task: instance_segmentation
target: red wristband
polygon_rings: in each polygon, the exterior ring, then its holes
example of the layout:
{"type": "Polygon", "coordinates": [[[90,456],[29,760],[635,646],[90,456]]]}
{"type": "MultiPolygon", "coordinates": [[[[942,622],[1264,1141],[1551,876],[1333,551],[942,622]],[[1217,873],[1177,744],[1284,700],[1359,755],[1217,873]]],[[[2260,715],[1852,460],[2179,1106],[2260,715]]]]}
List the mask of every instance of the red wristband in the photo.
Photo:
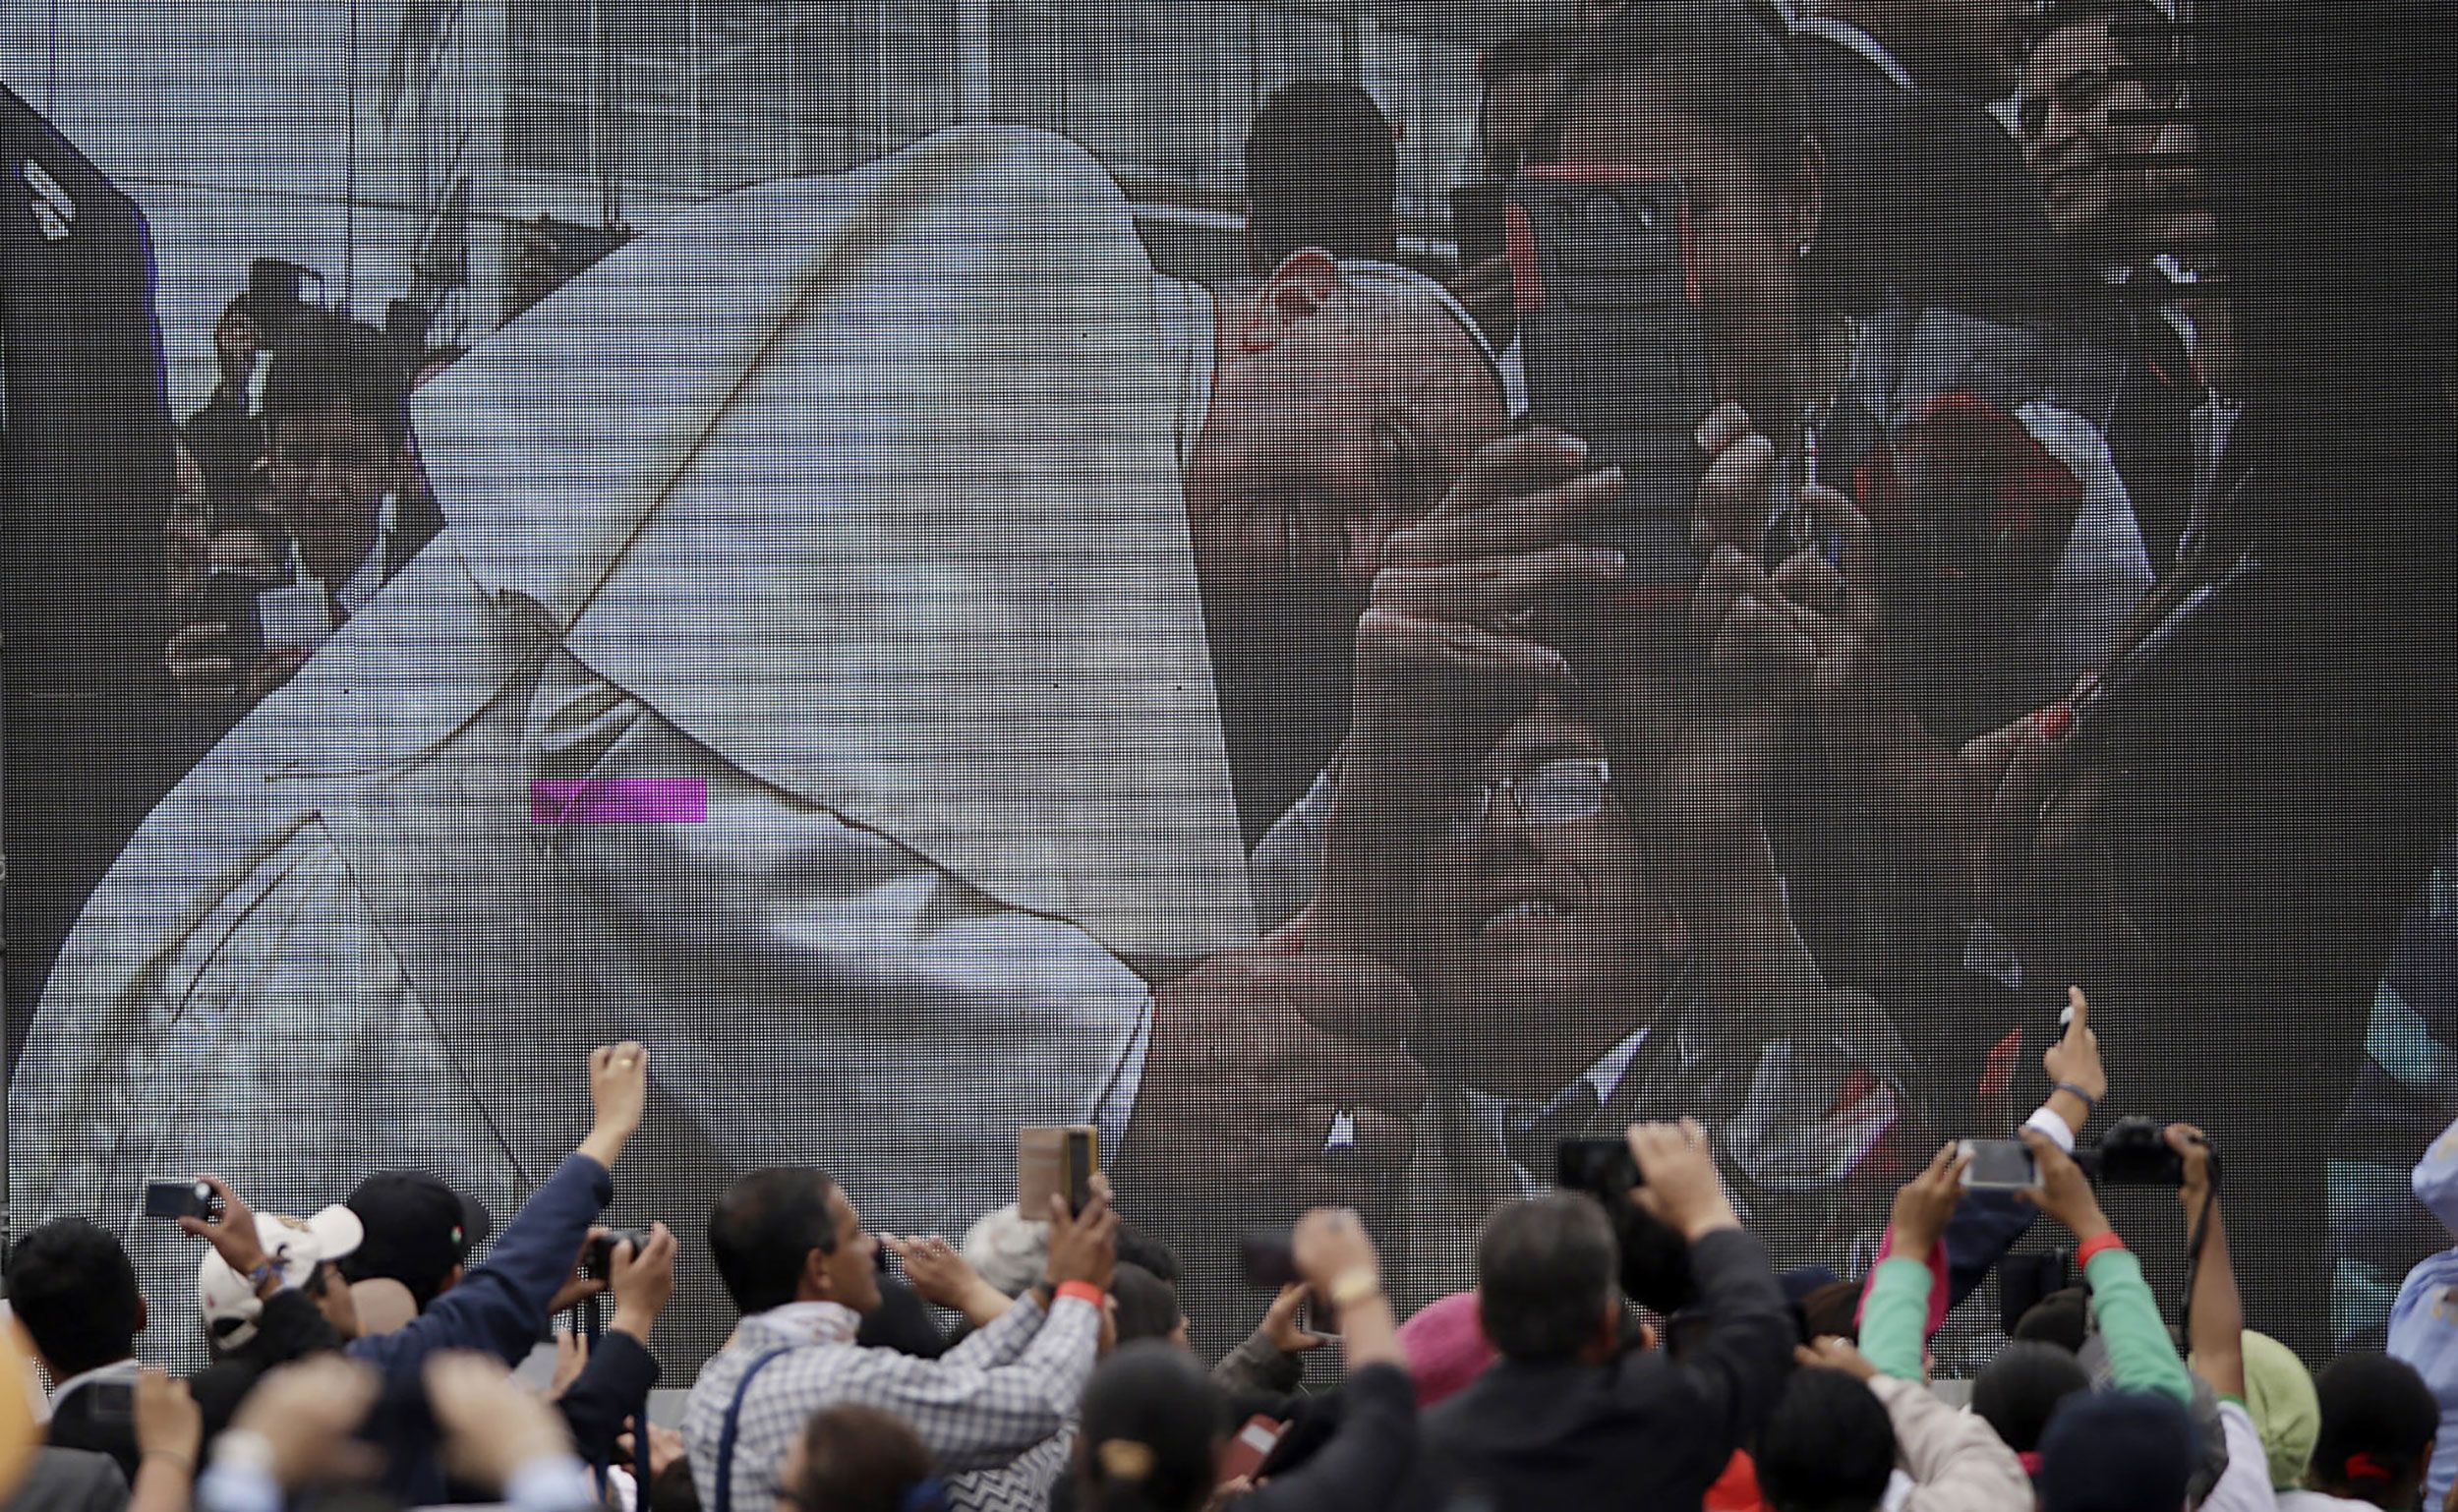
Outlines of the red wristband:
{"type": "Polygon", "coordinates": [[[2081,1243],[2076,1250],[2076,1262],[2078,1267],[2087,1267],[2088,1262],[2099,1254],[2112,1250],[2123,1250],[2127,1248],[2121,1236],[2111,1229],[2081,1243]]]}
{"type": "Polygon", "coordinates": [[[1064,1300],[1073,1298],[1083,1301],[1098,1308],[1104,1305],[1106,1295],[1102,1289],[1087,1281],[1072,1280],[1060,1285],[1056,1290],[1054,1300],[1064,1300]]]}

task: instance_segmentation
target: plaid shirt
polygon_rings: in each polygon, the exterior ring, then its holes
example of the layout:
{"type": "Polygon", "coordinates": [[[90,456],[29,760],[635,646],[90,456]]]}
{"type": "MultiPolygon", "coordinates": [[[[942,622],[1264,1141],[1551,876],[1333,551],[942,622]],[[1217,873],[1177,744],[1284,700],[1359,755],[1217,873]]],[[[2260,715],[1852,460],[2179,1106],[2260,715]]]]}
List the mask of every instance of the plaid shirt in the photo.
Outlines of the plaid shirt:
{"type": "Polygon", "coordinates": [[[779,1475],[791,1444],[815,1412],[841,1404],[861,1404],[889,1412],[908,1423],[945,1473],[1001,1467],[1068,1425],[1094,1365],[1101,1309],[1078,1299],[1060,1300],[1047,1313],[1028,1296],[936,1362],[854,1344],[858,1315],[832,1303],[797,1304],[745,1317],[732,1345],[703,1368],[689,1398],[682,1427],[701,1506],[712,1512],[763,1512],[778,1500],[779,1475]],[[717,1459],[728,1411],[743,1374],[755,1362],[781,1348],[788,1351],[759,1370],[743,1400],[736,1435],[731,1510],[716,1503],[717,1459]]]}

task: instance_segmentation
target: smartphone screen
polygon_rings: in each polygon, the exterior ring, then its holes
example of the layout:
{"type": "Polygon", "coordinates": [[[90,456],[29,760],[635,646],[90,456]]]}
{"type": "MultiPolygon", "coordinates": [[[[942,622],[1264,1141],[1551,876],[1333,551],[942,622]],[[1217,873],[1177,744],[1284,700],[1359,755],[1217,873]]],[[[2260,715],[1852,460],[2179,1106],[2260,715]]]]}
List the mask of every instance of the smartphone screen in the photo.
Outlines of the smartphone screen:
{"type": "Polygon", "coordinates": [[[2039,1179],[2036,1164],[2028,1147],[2019,1141],[1999,1139],[1966,1139],[1960,1142],[1959,1152],[1971,1160],[1962,1177],[1963,1188],[1974,1191],[2018,1191],[2037,1186],[2039,1179]]]}
{"type": "Polygon", "coordinates": [[[144,1210],[146,1217],[172,1220],[183,1217],[207,1217],[211,1211],[213,1200],[210,1189],[197,1182],[158,1182],[146,1184],[144,1210]]]}

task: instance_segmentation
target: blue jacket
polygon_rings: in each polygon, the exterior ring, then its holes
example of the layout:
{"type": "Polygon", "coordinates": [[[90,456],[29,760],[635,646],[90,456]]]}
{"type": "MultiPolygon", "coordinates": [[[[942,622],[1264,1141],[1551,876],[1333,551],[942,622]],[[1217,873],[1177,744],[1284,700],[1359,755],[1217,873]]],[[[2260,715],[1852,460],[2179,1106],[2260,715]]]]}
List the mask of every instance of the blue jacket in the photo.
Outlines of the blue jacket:
{"type": "Polygon", "coordinates": [[[486,1262],[433,1302],[420,1316],[396,1332],[351,1341],[345,1354],[377,1368],[383,1377],[381,1393],[367,1431],[386,1454],[385,1487],[410,1506],[440,1503],[447,1494],[422,1377],[429,1355],[467,1349],[493,1355],[510,1366],[526,1358],[547,1327],[549,1303],[570,1273],[591,1222],[612,1198],[610,1173],[594,1159],[574,1153],[533,1194],[498,1238],[486,1262]]]}

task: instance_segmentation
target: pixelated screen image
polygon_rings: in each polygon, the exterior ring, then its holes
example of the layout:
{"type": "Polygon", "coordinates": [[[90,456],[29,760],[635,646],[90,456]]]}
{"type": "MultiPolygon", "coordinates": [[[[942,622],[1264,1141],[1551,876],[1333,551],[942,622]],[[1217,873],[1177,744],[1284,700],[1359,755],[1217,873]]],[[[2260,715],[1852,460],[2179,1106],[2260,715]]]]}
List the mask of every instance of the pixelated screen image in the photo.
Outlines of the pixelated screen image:
{"type": "MultiPolygon", "coordinates": [[[[2158,1129],[2190,1122],[2218,1152],[2250,1320],[2312,1358],[2382,1338],[2400,1278],[2451,1239],[2408,1180],[2458,1110],[2457,705],[2447,8],[2214,0],[1967,7],[1961,34],[1891,47],[1840,8],[1747,0],[1609,4],[709,0],[26,0],[1,8],[8,1235],[80,1215],[120,1237],[152,1306],[146,1360],[202,1367],[201,1243],[145,1210],[147,1185],[217,1175],[259,1211],[312,1215],[380,1172],[422,1171],[486,1209],[494,1239],[592,1131],[591,1050],[645,1046],[652,1092],[604,1222],[675,1230],[681,1284],[657,1337],[669,1384],[685,1384],[735,1324],[704,1237],[716,1194],[762,1167],[825,1169],[875,1232],[955,1240],[1019,1196],[1019,1129],[1089,1125],[1120,1211],[1177,1260],[1198,1350],[1218,1357],[1263,1316],[1239,1240],[1325,1203],[1365,1215],[1401,1312],[1476,1284],[1478,1230],[1495,1205],[1600,1176],[1631,1124],[1696,1119],[1740,1214],[1801,1290],[1868,1274],[1896,1189],[1949,1139],[2150,1137],[2152,1177],[2105,1200],[2173,1308],[2187,1250],[2158,1129]]],[[[1938,1350],[2020,1303],[1984,1256],[1938,1350]]],[[[2073,1244],[2045,1223],[2011,1244],[2026,1258],[2073,1244]]]]}

